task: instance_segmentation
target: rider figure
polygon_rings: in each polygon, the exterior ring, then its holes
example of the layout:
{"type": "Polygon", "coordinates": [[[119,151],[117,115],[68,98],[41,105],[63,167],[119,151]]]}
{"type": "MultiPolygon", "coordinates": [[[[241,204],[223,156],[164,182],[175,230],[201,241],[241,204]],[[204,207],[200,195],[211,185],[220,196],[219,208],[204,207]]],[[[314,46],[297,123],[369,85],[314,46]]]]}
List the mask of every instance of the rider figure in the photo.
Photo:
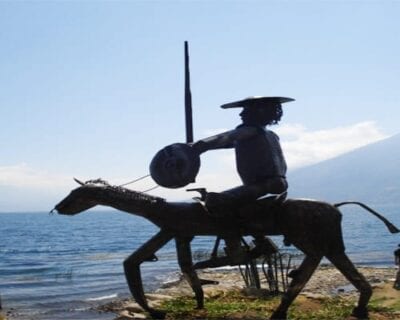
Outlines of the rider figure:
{"type": "MultiPolygon", "coordinates": [[[[276,124],[280,121],[282,114],[282,103],[294,101],[290,98],[278,97],[253,97],[223,105],[222,108],[232,108],[239,107],[243,108],[241,113],[242,123],[233,130],[229,131],[195,142],[192,146],[196,152],[200,154],[212,149],[234,148],[236,155],[236,167],[242,181],[243,185],[219,193],[208,192],[204,202],[212,215],[223,217],[226,213],[232,212],[238,206],[248,203],[268,194],[281,194],[287,190],[286,172],[287,168],[278,137],[275,133],[267,129],[266,126],[276,124]]],[[[246,257],[241,248],[241,238],[236,236],[225,237],[227,253],[232,259],[232,265],[246,257]]],[[[264,237],[256,237],[255,242],[261,245],[266,243],[264,237]]]]}
{"type": "Polygon", "coordinates": [[[243,123],[232,130],[196,142],[191,146],[200,154],[213,149],[234,148],[236,155],[236,168],[244,185],[218,193],[209,192],[206,199],[206,205],[212,213],[213,208],[233,207],[250,202],[267,194],[279,194],[285,192],[288,186],[286,179],[286,164],[277,135],[265,126],[276,124],[280,121],[282,114],[281,103],[294,101],[290,98],[276,97],[253,97],[223,105],[222,108],[229,108],[242,107],[243,111],[240,114],[243,123]]]}

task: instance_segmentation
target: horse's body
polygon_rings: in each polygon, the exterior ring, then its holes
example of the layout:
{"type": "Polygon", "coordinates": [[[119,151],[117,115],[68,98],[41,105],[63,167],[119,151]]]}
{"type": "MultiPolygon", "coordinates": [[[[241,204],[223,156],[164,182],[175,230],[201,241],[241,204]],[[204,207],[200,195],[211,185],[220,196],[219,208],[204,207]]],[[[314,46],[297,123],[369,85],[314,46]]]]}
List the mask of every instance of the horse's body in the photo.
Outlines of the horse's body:
{"type": "MultiPolygon", "coordinates": [[[[54,208],[61,214],[73,215],[98,205],[110,206],[123,211],[144,217],[159,227],[160,231],[152,238],[123,262],[129,288],[137,302],[155,318],[162,318],[164,314],[149,307],[144,294],[140,272],[140,264],[154,257],[154,253],[172,239],[175,239],[179,264],[184,275],[194,291],[198,307],[203,308],[203,297],[202,282],[197,276],[192,261],[190,242],[194,236],[209,235],[223,237],[253,235],[284,235],[285,239],[305,253],[305,257],[276,311],[272,315],[271,319],[285,319],[288,308],[307,282],[324,256],[329,259],[360,292],[359,304],[353,311],[353,315],[360,318],[367,318],[367,305],[372,292],[371,286],[357,270],[346,255],[342,236],[340,211],[333,205],[320,201],[290,199],[278,203],[267,199],[263,199],[237,209],[234,217],[218,218],[208,213],[200,203],[168,202],[160,198],[118,187],[103,185],[86,184],[74,190],[54,208]]],[[[392,232],[399,232],[394,226],[388,225],[392,232]]]]}

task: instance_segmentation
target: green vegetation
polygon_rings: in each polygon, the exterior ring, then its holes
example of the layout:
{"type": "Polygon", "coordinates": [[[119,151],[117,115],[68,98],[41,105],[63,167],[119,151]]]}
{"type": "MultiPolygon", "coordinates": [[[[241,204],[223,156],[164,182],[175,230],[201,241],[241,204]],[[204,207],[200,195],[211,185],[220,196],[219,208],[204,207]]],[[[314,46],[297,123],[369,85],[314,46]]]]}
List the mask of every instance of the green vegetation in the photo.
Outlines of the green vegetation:
{"type": "Polygon", "coordinates": [[[168,319],[253,319],[265,319],[265,314],[270,314],[279,302],[279,298],[257,299],[243,296],[238,291],[234,291],[227,293],[221,293],[221,295],[205,299],[205,310],[195,310],[195,302],[193,298],[189,297],[182,297],[170,301],[166,301],[161,307],[168,312],[168,319]]]}
{"type": "Polygon", "coordinates": [[[381,297],[377,298],[372,298],[369,304],[369,308],[371,311],[380,312],[400,312],[400,300],[396,299],[394,299],[391,297],[381,297]]]}
{"type": "MultiPolygon", "coordinates": [[[[209,320],[222,319],[236,319],[259,320],[268,318],[279,303],[279,297],[256,298],[244,296],[237,291],[233,291],[228,293],[222,293],[218,296],[205,299],[205,310],[196,310],[194,299],[190,297],[181,297],[163,303],[162,308],[168,312],[167,319],[186,319],[190,320],[199,319],[209,320]]],[[[300,296],[289,310],[289,318],[293,320],[321,320],[344,319],[350,316],[352,310],[356,302],[356,299],[348,299],[339,297],[319,299],[310,299],[300,296]]],[[[398,314],[394,313],[400,310],[400,302],[398,302],[399,306],[392,305],[388,308],[380,299],[376,299],[371,302],[369,307],[371,314],[371,319],[398,319],[398,314]],[[374,317],[377,313],[380,317],[374,317]]]]}

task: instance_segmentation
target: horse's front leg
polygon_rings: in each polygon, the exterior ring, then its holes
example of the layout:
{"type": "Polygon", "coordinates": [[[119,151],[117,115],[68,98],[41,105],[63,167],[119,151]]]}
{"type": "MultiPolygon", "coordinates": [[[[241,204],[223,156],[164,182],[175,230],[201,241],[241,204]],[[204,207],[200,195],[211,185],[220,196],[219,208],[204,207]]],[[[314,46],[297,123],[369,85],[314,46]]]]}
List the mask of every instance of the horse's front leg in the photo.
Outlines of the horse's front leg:
{"type": "Polygon", "coordinates": [[[200,309],[204,308],[204,295],[201,281],[198,277],[196,272],[193,266],[192,256],[190,244],[192,238],[176,238],[176,243],[178,262],[182,272],[185,278],[188,282],[194,292],[197,304],[197,308],[200,309]]]}
{"type": "Polygon", "coordinates": [[[155,319],[163,319],[165,316],[165,312],[159,311],[149,307],[144,293],[140,269],[141,263],[153,257],[155,252],[157,251],[174,237],[170,234],[162,230],[143,245],[124,261],[124,268],[125,274],[130,291],[137,303],[155,319]]]}

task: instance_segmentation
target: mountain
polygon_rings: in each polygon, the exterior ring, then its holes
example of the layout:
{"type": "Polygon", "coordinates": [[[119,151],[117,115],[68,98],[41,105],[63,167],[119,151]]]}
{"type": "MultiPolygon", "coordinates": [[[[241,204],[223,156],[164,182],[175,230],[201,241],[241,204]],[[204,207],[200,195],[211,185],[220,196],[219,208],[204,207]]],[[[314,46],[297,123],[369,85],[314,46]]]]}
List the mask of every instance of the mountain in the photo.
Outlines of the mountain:
{"type": "Polygon", "coordinates": [[[370,204],[400,204],[400,134],[363,147],[329,160],[313,165],[289,172],[288,176],[289,186],[289,197],[295,197],[310,198],[337,202],[348,200],[366,201],[370,204]]]}

